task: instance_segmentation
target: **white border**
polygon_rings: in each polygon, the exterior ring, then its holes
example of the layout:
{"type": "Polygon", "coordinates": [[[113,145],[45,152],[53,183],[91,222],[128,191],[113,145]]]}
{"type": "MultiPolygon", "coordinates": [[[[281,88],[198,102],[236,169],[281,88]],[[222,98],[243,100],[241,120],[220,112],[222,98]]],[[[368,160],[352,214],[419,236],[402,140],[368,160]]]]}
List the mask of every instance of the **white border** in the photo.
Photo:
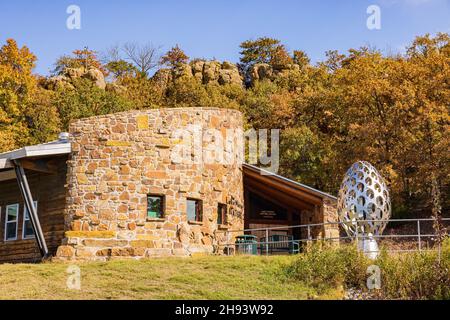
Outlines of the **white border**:
{"type": "Polygon", "coordinates": [[[18,203],[14,204],[8,205],[6,207],[5,217],[4,240],[5,242],[10,241],[14,241],[18,239],[18,225],[20,212],[18,203]],[[8,223],[14,223],[12,222],[16,222],[16,234],[15,238],[13,238],[7,239],[7,227],[8,223]],[[17,209],[16,221],[8,221],[8,208],[10,207],[16,207],[17,209]]]}
{"type": "MultiPolygon", "coordinates": [[[[23,211],[23,215],[22,232],[22,239],[24,240],[33,239],[35,238],[35,234],[33,232],[33,235],[29,236],[25,236],[25,222],[28,221],[30,221],[30,217],[28,214],[28,219],[26,220],[26,214],[27,208],[26,210],[26,205],[24,205],[23,211]]],[[[34,204],[34,206],[37,213],[38,207],[38,203],[35,199],[34,204]]]]}

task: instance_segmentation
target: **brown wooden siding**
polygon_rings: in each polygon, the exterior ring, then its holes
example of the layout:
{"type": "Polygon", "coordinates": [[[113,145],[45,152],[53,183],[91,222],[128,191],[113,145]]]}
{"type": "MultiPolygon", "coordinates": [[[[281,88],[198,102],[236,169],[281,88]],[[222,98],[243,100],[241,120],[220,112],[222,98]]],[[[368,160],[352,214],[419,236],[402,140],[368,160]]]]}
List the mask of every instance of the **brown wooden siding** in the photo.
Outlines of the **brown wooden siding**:
{"type": "MultiPolygon", "coordinates": [[[[48,174],[35,172],[26,170],[26,174],[34,200],[38,202],[38,214],[50,254],[55,254],[58,247],[60,245],[64,235],[64,212],[66,193],[66,175],[67,167],[66,163],[67,157],[61,157],[58,162],[58,174],[48,174]]],[[[35,239],[24,239],[22,234],[24,214],[24,203],[19,190],[16,180],[0,181],[0,262],[36,262],[41,260],[40,252],[35,239]],[[5,241],[5,231],[6,205],[19,203],[19,210],[17,240],[5,241]]]]}

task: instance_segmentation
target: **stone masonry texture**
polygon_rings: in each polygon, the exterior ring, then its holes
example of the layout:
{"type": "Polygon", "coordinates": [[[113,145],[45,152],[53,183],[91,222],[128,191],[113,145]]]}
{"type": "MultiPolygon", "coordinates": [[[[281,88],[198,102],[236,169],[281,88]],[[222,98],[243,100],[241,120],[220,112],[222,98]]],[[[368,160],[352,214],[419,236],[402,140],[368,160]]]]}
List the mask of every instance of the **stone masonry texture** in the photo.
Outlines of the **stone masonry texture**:
{"type": "MultiPolygon", "coordinates": [[[[240,160],[242,149],[235,140],[230,141],[232,147],[224,152],[236,156],[236,161],[223,163],[219,161],[206,163],[198,162],[174,161],[172,156],[178,145],[187,143],[173,132],[195,126],[202,128],[203,133],[210,129],[216,129],[225,139],[228,130],[242,130],[243,125],[241,112],[234,110],[210,108],[176,108],[127,112],[95,117],[74,121],[70,126],[72,153],[68,161],[67,194],[65,213],[65,238],[57,253],[57,258],[64,260],[106,260],[118,258],[137,258],[157,256],[185,256],[207,253],[220,253],[221,244],[234,240],[226,237],[227,228],[235,230],[242,229],[244,221],[242,168],[240,160]],[[165,196],[164,218],[159,219],[147,217],[147,198],[148,194],[165,196]],[[186,213],[186,198],[202,200],[203,218],[201,222],[189,222],[186,213]],[[219,203],[228,205],[225,225],[217,225],[217,208],[219,203]]],[[[204,141],[199,144],[206,148],[208,141],[204,141]]],[[[198,150],[193,150],[193,158],[198,150]]]]}

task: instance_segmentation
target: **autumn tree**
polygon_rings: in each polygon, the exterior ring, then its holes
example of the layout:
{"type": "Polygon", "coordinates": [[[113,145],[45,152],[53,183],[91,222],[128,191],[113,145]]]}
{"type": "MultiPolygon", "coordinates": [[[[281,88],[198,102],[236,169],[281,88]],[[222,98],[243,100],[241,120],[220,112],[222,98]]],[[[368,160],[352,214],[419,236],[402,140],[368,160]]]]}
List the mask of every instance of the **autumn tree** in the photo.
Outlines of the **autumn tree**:
{"type": "Polygon", "coordinates": [[[346,53],[327,51],[325,61],[312,65],[306,53],[297,49],[291,56],[279,40],[265,37],[241,43],[241,71],[247,72],[255,63],[267,63],[274,72],[264,80],[257,81],[247,88],[237,85],[203,84],[188,72],[186,76],[175,77],[176,72],[165,70],[166,82],[148,77],[148,72],[159,63],[179,71],[181,65],[189,62],[189,57],[176,45],[160,59],[153,48],[142,49],[139,45],[128,45],[128,54],[121,46],[105,61],[100,62],[93,52],[86,49],[75,51],[73,55],[58,61],[56,70],[60,72],[67,67],[85,68],[105,66],[117,85],[125,90],[102,90],[86,79],[75,79],[69,88],[62,86],[53,91],[43,89],[38,78],[32,72],[36,58],[26,47],[19,48],[13,39],[0,49],[0,152],[28,144],[51,140],[59,130],[65,130],[72,119],[126,110],[165,107],[220,107],[240,109],[245,116],[246,128],[265,129],[281,129],[280,154],[280,174],[331,193],[336,193],[347,168],[356,160],[367,160],[379,169],[388,182],[392,197],[394,216],[407,217],[424,208],[432,212],[447,212],[450,204],[447,196],[450,183],[449,148],[450,55],[449,34],[442,33],[435,36],[426,35],[416,38],[404,55],[385,55],[373,48],[365,47],[350,50],[346,53]]]}
{"type": "Polygon", "coordinates": [[[36,58],[25,45],[20,49],[14,39],[8,39],[5,44],[0,49],[0,151],[10,150],[22,145],[27,141],[29,133],[27,125],[24,117],[31,100],[30,96],[36,87],[36,79],[32,74],[32,70],[35,65],[36,58]]]}
{"type": "Polygon", "coordinates": [[[245,41],[240,44],[241,51],[240,52],[241,57],[238,66],[245,79],[246,84],[249,85],[251,81],[251,70],[254,65],[260,63],[269,64],[274,69],[280,70],[285,68],[289,65],[293,63],[293,59],[289,54],[285,46],[277,39],[266,37],[262,37],[255,40],[249,40],[245,41]]]}
{"type": "Polygon", "coordinates": [[[269,64],[277,60],[277,56],[284,56],[286,51],[284,45],[281,44],[279,40],[272,38],[266,37],[262,37],[255,40],[249,40],[245,41],[240,44],[241,52],[240,51],[241,56],[240,61],[242,65],[248,67],[256,63],[265,63],[269,64]]]}
{"type": "Polygon", "coordinates": [[[298,65],[302,68],[310,64],[310,60],[306,53],[304,51],[298,50],[294,50],[293,55],[293,59],[292,57],[293,63],[294,63],[298,65]]]}
{"type": "Polygon", "coordinates": [[[189,61],[189,58],[181,48],[177,45],[176,46],[172,48],[163,56],[162,56],[160,61],[161,65],[166,65],[172,68],[174,68],[189,61]]]}
{"type": "Polygon", "coordinates": [[[105,76],[109,73],[104,67],[97,57],[97,52],[89,49],[86,47],[82,49],[73,50],[72,55],[65,55],[59,58],[55,64],[55,67],[52,73],[55,74],[60,74],[64,73],[64,69],[69,68],[82,68],[86,70],[93,68],[100,70],[105,76]]]}
{"type": "Polygon", "coordinates": [[[122,58],[121,52],[121,48],[117,45],[116,45],[107,49],[105,53],[103,53],[102,58],[102,62],[112,78],[116,80],[121,78],[135,75],[139,70],[131,63],[122,58]]]}
{"type": "Polygon", "coordinates": [[[74,119],[106,114],[129,110],[133,107],[129,101],[120,95],[113,92],[109,92],[99,88],[90,81],[86,79],[76,79],[73,83],[75,89],[67,90],[62,88],[57,91],[52,102],[57,109],[61,120],[62,129],[67,130],[68,128],[69,122],[74,119]]]}

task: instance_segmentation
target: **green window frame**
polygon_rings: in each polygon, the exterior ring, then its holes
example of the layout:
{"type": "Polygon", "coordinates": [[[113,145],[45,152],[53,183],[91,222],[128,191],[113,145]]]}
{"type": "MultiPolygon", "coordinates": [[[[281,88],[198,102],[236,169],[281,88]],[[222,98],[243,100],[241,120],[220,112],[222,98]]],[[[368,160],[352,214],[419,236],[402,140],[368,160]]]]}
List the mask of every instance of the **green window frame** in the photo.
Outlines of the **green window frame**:
{"type": "Polygon", "coordinates": [[[149,194],[147,197],[147,217],[150,218],[160,219],[164,218],[165,204],[165,196],[163,195],[159,195],[149,194]]]}

